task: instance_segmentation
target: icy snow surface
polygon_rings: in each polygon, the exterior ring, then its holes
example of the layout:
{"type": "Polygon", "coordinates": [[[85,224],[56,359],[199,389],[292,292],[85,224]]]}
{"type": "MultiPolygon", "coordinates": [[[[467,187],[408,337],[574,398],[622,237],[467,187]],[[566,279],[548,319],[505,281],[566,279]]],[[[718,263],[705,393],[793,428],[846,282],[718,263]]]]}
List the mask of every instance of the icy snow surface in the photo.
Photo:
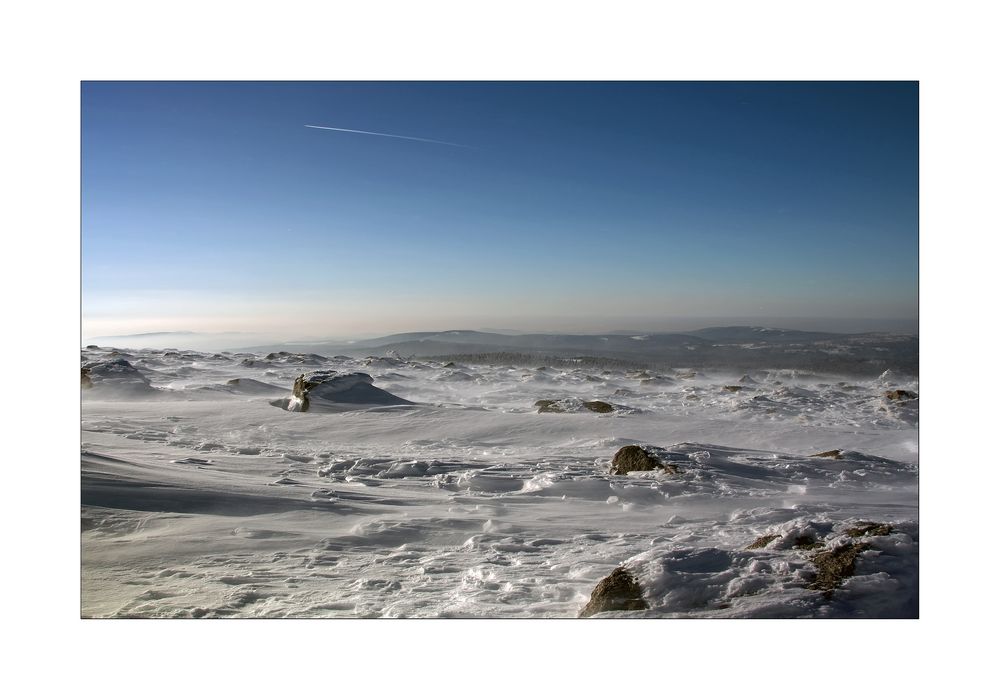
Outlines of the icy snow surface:
{"type": "Polygon", "coordinates": [[[83,615],[88,616],[195,617],[576,617],[598,582],[621,564],[636,576],[650,608],[644,611],[601,613],[606,617],[911,617],[917,615],[917,400],[895,403],[884,396],[889,388],[918,392],[916,379],[896,376],[859,380],[780,370],[749,373],[671,372],[446,365],[398,358],[354,359],[288,354],[259,355],[103,348],[83,350],[82,365],[124,359],[140,374],[97,370],[101,386],[83,390],[82,477],[83,615]],[[343,405],[334,413],[283,411],[297,375],[323,370],[370,373],[376,386],[416,405],[343,405]],[[861,538],[871,546],[857,557],[854,575],[829,594],[812,588],[815,552],[795,545],[805,536],[828,548],[849,540],[843,531],[861,521],[893,524],[891,534],[861,538]],[[641,472],[611,477],[609,465],[616,450],[630,444],[657,446],[683,473],[641,472]],[[541,399],[611,402],[614,412],[538,413],[533,403],[541,399]],[[778,535],[764,547],[747,549],[761,535],[778,535]],[[808,456],[841,449],[840,458],[808,456]]]}

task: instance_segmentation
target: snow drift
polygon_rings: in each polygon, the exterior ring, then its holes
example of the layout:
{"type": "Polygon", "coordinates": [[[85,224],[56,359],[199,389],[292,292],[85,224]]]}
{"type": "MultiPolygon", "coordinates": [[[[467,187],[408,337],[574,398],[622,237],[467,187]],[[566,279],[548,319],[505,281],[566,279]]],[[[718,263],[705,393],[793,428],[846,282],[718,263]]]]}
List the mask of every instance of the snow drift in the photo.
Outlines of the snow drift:
{"type": "Polygon", "coordinates": [[[302,374],[294,381],[292,397],[288,401],[286,409],[293,412],[316,411],[333,411],[341,409],[345,405],[412,405],[412,402],[375,387],[371,375],[362,372],[344,373],[333,371],[321,371],[308,374],[302,374]]]}
{"type": "Polygon", "coordinates": [[[527,369],[516,365],[389,358],[385,362],[345,357],[141,350],[89,347],[82,350],[82,471],[81,479],[82,615],[86,617],[576,617],[585,610],[598,617],[916,617],[919,551],[917,423],[920,387],[916,377],[899,374],[867,380],[788,369],[691,372],[687,367],[658,371],[671,382],[647,382],[653,375],[612,364],[527,369]],[[539,398],[583,397],[612,405],[612,412],[538,413],[539,398]],[[586,609],[600,581],[604,597],[586,609]],[[274,410],[293,403],[306,414],[274,410]],[[628,395],[629,412],[612,402],[628,395]]]}

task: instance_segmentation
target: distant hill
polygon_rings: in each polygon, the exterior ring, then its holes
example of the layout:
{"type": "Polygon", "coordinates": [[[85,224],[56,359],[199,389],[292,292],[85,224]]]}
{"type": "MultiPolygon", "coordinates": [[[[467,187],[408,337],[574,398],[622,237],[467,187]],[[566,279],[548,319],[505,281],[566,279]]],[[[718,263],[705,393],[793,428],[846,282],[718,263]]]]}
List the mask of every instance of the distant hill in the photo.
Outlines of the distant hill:
{"type": "Polygon", "coordinates": [[[861,375],[877,374],[889,369],[915,375],[918,369],[918,340],[916,335],[881,333],[841,334],[746,326],[730,326],[699,329],[685,333],[649,333],[588,335],[576,334],[525,334],[513,335],[466,330],[429,331],[398,334],[349,343],[301,343],[254,346],[240,349],[255,352],[267,352],[281,349],[330,355],[372,356],[397,355],[404,357],[435,358],[511,353],[523,356],[608,358],[632,362],[699,368],[729,368],[740,369],[781,368],[836,372],[861,375]]]}
{"type": "Polygon", "coordinates": [[[728,343],[777,342],[796,343],[841,338],[850,334],[804,331],[759,327],[735,326],[727,326],[701,329],[690,333],[702,339],[728,343]]]}

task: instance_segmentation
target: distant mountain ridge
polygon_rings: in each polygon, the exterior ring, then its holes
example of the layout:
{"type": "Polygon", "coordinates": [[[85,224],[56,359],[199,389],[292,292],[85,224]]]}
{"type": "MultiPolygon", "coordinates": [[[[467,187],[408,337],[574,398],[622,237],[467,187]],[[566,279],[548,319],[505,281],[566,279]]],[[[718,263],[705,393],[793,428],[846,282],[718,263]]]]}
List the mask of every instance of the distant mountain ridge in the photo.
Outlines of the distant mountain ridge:
{"type": "Polygon", "coordinates": [[[240,349],[251,352],[289,350],[327,355],[375,356],[390,355],[421,358],[444,358],[509,353],[532,356],[605,358],[689,367],[754,369],[768,367],[792,368],[860,374],[879,373],[888,369],[916,375],[918,366],[918,339],[916,335],[892,333],[834,333],[751,326],[720,326],[700,329],[684,333],[584,334],[529,333],[512,335],[460,329],[396,334],[349,343],[301,343],[257,346],[240,349]]]}
{"type": "Polygon", "coordinates": [[[870,336],[890,335],[902,337],[906,334],[859,333],[855,334],[820,332],[745,326],[725,326],[700,329],[682,333],[664,333],[564,334],[539,333],[505,334],[460,329],[452,330],[402,333],[345,343],[305,342],[238,348],[244,351],[260,352],[293,347],[300,352],[343,352],[349,354],[389,347],[398,351],[403,347],[419,350],[437,346],[470,345],[490,346],[496,349],[575,350],[637,350],[644,353],[650,346],[665,346],[674,347],[688,345],[699,346],[714,343],[751,343],[755,342],[782,343],[810,342],[870,336]]]}

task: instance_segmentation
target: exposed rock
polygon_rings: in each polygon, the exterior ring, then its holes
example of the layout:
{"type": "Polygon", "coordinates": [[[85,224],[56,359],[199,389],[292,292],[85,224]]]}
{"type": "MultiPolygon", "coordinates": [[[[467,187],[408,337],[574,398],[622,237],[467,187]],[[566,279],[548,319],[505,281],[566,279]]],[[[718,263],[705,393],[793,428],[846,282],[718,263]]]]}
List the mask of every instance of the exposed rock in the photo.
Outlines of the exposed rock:
{"type": "Polygon", "coordinates": [[[884,523],[864,522],[860,522],[855,526],[847,529],[845,533],[852,537],[875,536],[885,536],[890,534],[893,530],[892,526],[884,523]]]}
{"type": "Polygon", "coordinates": [[[735,392],[742,391],[744,387],[737,385],[727,385],[722,387],[725,391],[736,393],[735,392]]]}
{"type": "MultiPolygon", "coordinates": [[[[579,412],[583,410],[604,414],[614,412],[616,408],[615,405],[602,401],[581,401],[578,399],[562,399],[558,400],[539,400],[535,402],[534,406],[538,409],[537,413],[562,413],[579,412]]],[[[617,408],[625,408],[620,406],[617,408]]]]}
{"type": "Polygon", "coordinates": [[[779,534],[770,534],[766,535],[763,535],[759,537],[747,547],[748,550],[759,549],[766,547],[771,542],[779,538],[779,534]]]}
{"type": "Polygon", "coordinates": [[[589,617],[596,614],[609,611],[618,611],[645,610],[649,606],[643,598],[641,589],[636,578],[622,567],[618,567],[608,576],[600,581],[593,590],[589,603],[579,612],[579,617],[589,617]]]}
{"type": "Polygon", "coordinates": [[[843,451],[838,449],[826,451],[824,452],[808,455],[814,457],[820,457],[836,459],[838,460],[843,458],[843,451]]]}
{"type": "Polygon", "coordinates": [[[631,471],[648,471],[661,467],[661,462],[640,446],[636,445],[629,445],[619,449],[613,457],[611,474],[624,475],[631,471]]]}
{"type": "Polygon", "coordinates": [[[854,569],[857,556],[871,547],[866,543],[849,543],[816,554],[812,560],[817,571],[816,578],[808,587],[812,589],[821,590],[829,594],[845,579],[854,575],[854,569]]]}
{"type": "Polygon", "coordinates": [[[897,389],[895,390],[891,390],[884,393],[885,398],[891,401],[898,402],[903,402],[919,398],[915,392],[911,392],[906,390],[897,389]]]}
{"type": "Polygon", "coordinates": [[[337,410],[336,404],[373,405],[412,405],[412,402],[373,386],[373,378],[368,374],[359,372],[349,373],[341,373],[334,371],[322,371],[300,376],[294,382],[292,396],[287,405],[288,411],[337,410]]]}
{"type": "Polygon", "coordinates": [[[679,465],[663,462],[650,452],[639,445],[629,445],[621,448],[617,451],[612,460],[611,474],[618,475],[624,475],[632,471],[650,471],[656,469],[661,469],[670,474],[676,474],[683,473],[679,465]]]}
{"type": "Polygon", "coordinates": [[[89,368],[83,367],[81,369],[81,388],[86,389],[93,387],[93,383],[89,376],[90,372],[89,368]]]}
{"type": "Polygon", "coordinates": [[[796,537],[793,543],[793,547],[797,549],[804,549],[808,550],[821,548],[823,546],[822,542],[817,541],[814,536],[807,534],[796,537]]]}

